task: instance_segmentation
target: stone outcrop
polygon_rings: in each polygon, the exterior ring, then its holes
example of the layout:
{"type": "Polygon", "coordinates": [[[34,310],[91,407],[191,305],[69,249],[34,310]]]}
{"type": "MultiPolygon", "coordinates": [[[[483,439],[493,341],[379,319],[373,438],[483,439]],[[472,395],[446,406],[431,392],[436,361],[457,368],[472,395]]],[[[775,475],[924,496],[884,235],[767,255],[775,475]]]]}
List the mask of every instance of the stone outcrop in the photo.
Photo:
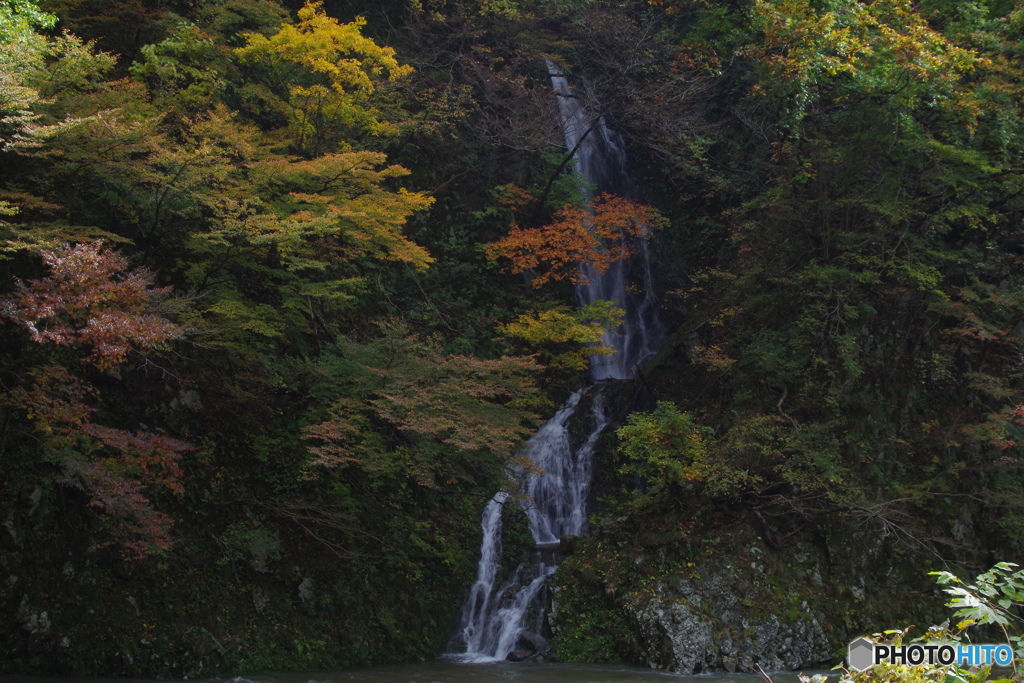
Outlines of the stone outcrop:
{"type": "Polygon", "coordinates": [[[699,588],[689,580],[658,584],[644,601],[624,608],[637,634],[641,649],[640,655],[646,665],[683,674],[692,674],[710,670],[751,671],[756,664],[767,670],[791,670],[818,665],[830,659],[833,649],[821,625],[821,616],[810,611],[805,601],[799,615],[790,621],[774,613],[754,614],[743,605],[745,597],[728,579],[729,567],[724,567],[721,574],[710,577],[699,588]]]}
{"type": "Polygon", "coordinates": [[[688,675],[716,670],[733,672],[803,670],[831,666],[841,659],[846,644],[855,638],[889,628],[938,623],[946,617],[942,595],[926,572],[933,559],[885,531],[884,524],[834,518],[819,526],[787,531],[786,543],[779,543],[780,534],[766,525],[757,527],[757,519],[735,515],[723,524],[713,521],[696,532],[672,520],[623,516],[600,520],[591,536],[578,540],[576,552],[555,578],[558,585],[573,587],[568,591],[554,590],[548,617],[557,655],[562,643],[568,643],[568,656],[619,657],[631,663],[688,675]]]}

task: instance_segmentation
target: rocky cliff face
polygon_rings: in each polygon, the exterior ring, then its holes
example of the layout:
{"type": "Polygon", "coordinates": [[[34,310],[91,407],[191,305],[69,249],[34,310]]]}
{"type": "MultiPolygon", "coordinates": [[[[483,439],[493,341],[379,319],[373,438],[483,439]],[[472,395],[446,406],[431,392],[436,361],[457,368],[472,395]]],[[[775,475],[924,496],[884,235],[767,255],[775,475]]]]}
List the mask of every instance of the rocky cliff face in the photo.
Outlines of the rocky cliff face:
{"type": "Polygon", "coordinates": [[[944,618],[942,599],[928,575],[937,558],[885,532],[882,526],[837,518],[790,529],[775,527],[742,510],[684,509],[686,501],[676,501],[676,510],[648,511],[602,520],[589,538],[581,539],[554,579],[553,607],[549,615],[556,655],[566,660],[623,660],[685,675],[710,671],[796,670],[827,667],[841,660],[849,640],[889,628],[938,623],[944,618]]]}
{"type": "Polygon", "coordinates": [[[757,613],[749,608],[750,591],[736,585],[739,574],[732,565],[724,564],[700,585],[688,580],[659,583],[639,603],[624,605],[623,612],[636,633],[641,661],[652,667],[684,674],[692,674],[710,670],[751,671],[756,664],[767,670],[794,670],[823,664],[831,660],[835,648],[822,628],[825,615],[811,609],[806,600],[802,601],[797,614],[757,613]]]}

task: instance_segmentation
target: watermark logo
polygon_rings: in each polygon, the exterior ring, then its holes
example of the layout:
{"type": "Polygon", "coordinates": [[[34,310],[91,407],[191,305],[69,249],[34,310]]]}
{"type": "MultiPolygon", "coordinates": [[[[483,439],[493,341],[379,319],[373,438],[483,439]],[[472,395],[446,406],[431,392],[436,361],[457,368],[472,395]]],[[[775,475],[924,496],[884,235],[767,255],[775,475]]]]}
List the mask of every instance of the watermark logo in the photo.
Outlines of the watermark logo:
{"type": "Polygon", "coordinates": [[[987,665],[1010,666],[1013,659],[1013,650],[1008,644],[994,645],[970,644],[924,644],[916,643],[898,646],[875,643],[863,637],[850,642],[848,646],[848,668],[858,672],[880,663],[915,665],[940,665],[983,666],[987,665]]]}

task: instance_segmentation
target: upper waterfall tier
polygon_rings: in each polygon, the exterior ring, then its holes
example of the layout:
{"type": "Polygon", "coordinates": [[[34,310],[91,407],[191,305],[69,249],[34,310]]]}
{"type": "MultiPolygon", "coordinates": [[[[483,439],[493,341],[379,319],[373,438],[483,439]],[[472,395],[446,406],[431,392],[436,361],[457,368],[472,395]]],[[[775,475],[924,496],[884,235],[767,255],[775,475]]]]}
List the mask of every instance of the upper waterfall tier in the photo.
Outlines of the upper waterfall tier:
{"type": "MultiPolygon", "coordinates": [[[[604,331],[604,343],[616,351],[613,356],[591,356],[591,375],[594,380],[632,378],[655,353],[664,335],[657,314],[657,301],[653,291],[649,249],[646,239],[641,239],[633,259],[615,262],[602,274],[587,265],[581,265],[584,281],[575,288],[580,305],[587,305],[598,300],[612,301],[626,312],[623,322],[618,328],[604,331]]],[[[597,100],[584,84],[582,93],[577,93],[555,64],[547,61],[553,89],[557,95],[567,150],[575,150],[575,169],[586,183],[581,183],[580,191],[585,202],[591,199],[590,186],[598,193],[609,193],[635,199],[635,190],[629,175],[624,141],[621,135],[609,127],[599,110],[586,105],[597,100]]]]}

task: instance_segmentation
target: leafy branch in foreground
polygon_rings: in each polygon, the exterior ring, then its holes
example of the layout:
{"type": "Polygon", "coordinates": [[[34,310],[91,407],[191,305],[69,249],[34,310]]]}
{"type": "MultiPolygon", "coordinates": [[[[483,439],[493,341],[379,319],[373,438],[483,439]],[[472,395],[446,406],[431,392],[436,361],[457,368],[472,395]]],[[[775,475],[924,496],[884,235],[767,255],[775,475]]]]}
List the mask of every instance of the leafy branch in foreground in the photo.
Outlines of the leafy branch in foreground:
{"type": "Polygon", "coordinates": [[[1024,620],[1010,609],[1024,606],[1024,570],[1012,571],[1017,565],[1013,563],[999,562],[988,571],[977,576],[974,584],[968,584],[948,571],[932,572],[939,584],[945,586],[944,591],[952,597],[947,606],[957,608],[954,616],[966,619],[960,624],[996,624],[1003,631],[1006,641],[1014,647],[1015,658],[1024,660],[1024,637],[1020,634],[1010,634],[1009,629],[1015,627],[1019,631],[1024,625],[1024,620]]]}
{"type": "MultiPolygon", "coordinates": [[[[1016,564],[1001,561],[969,584],[948,571],[931,572],[945,593],[953,597],[946,605],[956,610],[952,616],[963,619],[951,627],[949,620],[939,625],[930,627],[926,633],[911,642],[958,645],[964,641],[968,630],[978,625],[997,625],[1003,632],[1006,641],[1014,650],[1012,675],[993,677],[992,664],[967,668],[958,663],[910,665],[881,663],[860,671],[844,671],[839,683],[1008,683],[1022,680],[1024,673],[1018,665],[1024,657],[1024,639],[1020,632],[1024,627],[1024,619],[1010,610],[1024,605],[1024,570],[1014,571],[1016,564]]],[[[891,630],[871,636],[874,641],[898,646],[902,644],[910,628],[901,631],[891,630]]],[[[824,677],[800,675],[801,683],[822,683],[824,677]]]]}

